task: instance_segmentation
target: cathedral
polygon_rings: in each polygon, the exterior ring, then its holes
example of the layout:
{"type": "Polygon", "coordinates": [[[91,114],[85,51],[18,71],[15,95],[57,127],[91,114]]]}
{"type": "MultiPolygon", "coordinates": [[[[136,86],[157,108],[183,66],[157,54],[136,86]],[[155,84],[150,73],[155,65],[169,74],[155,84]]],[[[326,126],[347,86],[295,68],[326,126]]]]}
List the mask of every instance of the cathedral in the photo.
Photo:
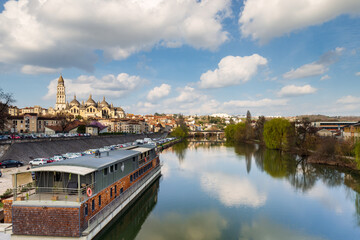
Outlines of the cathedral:
{"type": "Polygon", "coordinates": [[[74,99],[70,103],[66,101],[66,96],[64,80],[61,75],[58,80],[56,101],[55,108],[49,108],[49,114],[56,114],[62,112],[68,113],[77,116],[79,115],[84,118],[92,118],[96,117],[101,118],[124,118],[125,114],[124,110],[120,107],[114,107],[113,104],[106,103],[105,97],[103,97],[103,100],[96,103],[92,98],[91,93],[86,102],[82,101],[81,103],[76,99],[76,95],[74,95],[74,99]]]}

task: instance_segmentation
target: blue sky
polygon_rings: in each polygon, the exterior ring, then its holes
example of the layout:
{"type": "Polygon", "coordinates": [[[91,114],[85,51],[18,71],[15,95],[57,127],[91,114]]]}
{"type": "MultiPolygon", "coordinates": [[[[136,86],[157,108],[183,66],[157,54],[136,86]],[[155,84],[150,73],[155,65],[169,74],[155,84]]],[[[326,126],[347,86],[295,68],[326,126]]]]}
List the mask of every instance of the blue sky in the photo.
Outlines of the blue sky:
{"type": "Polygon", "coordinates": [[[209,114],[216,113],[245,114],[248,109],[254,115],[274,115],[291,116],[304,114],[359,115],[360,101],[360,0],[322,0],[317,1],[279,0],[275,1],[259,0],[236,1],[224,0],[197,1],[193,0],[148,0],[90,1],[20,0],[16,1],[1,1],[0,16],[0,87],[6,91],[13,93],[19,107],[39,105],[47,108],[55,106],[56,81],[60,74],[64,77],[68,102],[76,95],[78,100],[87,100],[90,93],[97,102],[105,95],[108,101],[130,113],[143,114],[158,112],[192,114],[209,114]]]}

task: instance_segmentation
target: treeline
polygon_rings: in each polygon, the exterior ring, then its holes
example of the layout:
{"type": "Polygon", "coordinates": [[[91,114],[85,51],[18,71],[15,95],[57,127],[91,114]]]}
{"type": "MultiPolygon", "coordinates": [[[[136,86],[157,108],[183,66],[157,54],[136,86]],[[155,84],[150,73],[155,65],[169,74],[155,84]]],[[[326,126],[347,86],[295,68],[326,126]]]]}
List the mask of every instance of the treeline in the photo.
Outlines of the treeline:
{"type": "Polygon", "coordinates": [[[303,119],[295,125],[295,122],[291,122],[283,118],[276,118],[266,121],[264,116],[259,117],[254,125],[251,120],[251,115],[248,110],[246,121],[241,123],[228,125],[225,129],[225,135],[228,142],[233,143],[255,141],[266,146],[267,148],[290,152],[294,152],[303,155],[310,155],[314,157],[340,161],[352,161],[343,157],[355,157],[355,163],[360,170],[360,139],[339,139],[332,137],[321,137],[317,135],[317,129],[311,126],[311,122],[306,118],[303,119]]]}

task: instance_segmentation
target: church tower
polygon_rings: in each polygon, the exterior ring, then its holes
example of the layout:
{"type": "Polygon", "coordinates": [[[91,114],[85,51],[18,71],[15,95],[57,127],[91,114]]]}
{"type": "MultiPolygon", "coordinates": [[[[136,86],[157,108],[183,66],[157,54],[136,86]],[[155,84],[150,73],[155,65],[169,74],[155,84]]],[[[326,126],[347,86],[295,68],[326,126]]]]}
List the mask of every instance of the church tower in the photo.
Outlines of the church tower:
{"type": "Polygon", "coordinates": [[[60,74],[59,80],[58,78],[57,93],[56,101],[55,110],[62,110],[66,109],[66,98],[65,89],[64,80],[62,76],[60,74]]]}

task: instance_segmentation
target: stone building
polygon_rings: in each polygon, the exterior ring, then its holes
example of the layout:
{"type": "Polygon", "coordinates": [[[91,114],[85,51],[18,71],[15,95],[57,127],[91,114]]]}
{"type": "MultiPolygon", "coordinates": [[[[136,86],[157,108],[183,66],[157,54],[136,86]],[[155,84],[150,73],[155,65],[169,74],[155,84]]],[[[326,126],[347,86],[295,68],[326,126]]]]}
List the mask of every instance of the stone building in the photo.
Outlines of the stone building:
{"type": "Polygon", "coordinates": [[[82,101],[81,103],[76,99],[76,95],[74,95],[74,99],[70,103],[66,102],[65,84],[63,79],[61,75],[58,80],[57,93],[55,108],[49,108],[48,112],[51,114],[55,114],[63,112],[71,114],[75,116],[81,115],[80,116],[86,119],[90,117],[93,118],[124,118],[125,114],[124,110],[120,107],[114,107],[113,103],[109,104],[106,100],[104,95],[102,102],[95,102],[92,98],[91,93],[86,102],[82,101]]]}

